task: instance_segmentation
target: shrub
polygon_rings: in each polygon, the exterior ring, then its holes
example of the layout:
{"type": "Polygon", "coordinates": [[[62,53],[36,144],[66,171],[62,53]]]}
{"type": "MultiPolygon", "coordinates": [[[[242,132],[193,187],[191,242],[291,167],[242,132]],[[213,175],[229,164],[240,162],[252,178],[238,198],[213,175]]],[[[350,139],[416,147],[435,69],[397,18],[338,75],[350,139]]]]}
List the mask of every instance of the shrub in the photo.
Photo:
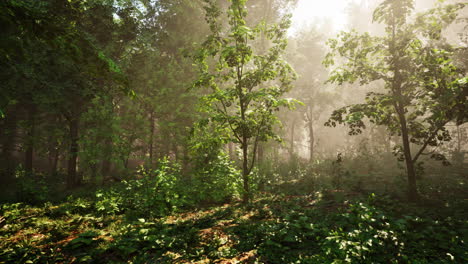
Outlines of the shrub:
{"type": "Polygon", "coordinates": [[[241,175],[239,170],[235,168],[233,163],[226,154],[221,152],[221,153],[201,166],[196,169],[191,183],[192,185],[190,196],[195,202],[220,202],[229,200],[235,197],[239,197],[241,189],[241,175]]]}
{"type": "Polygon", "coordinates": [[[151,170],[141,168],[139,172],[142,178],[124,181],[120,184],[113,187],[106,191],[98,191],[96,194],[97,199],[96,206],[97,211],[107,214],[117,214],[126,212],[136,216],[147,216],[154,217],[166,215],[181,206],[187,203],[183,194],[180,173],[180,165],[172,163],[166,158],[161,160],[157,169],[151,170]]]}
{"type": "Polygon", "coordinates": [[[22,202],[25,202],[31,204],[35,204],[42,203],[46,201],[50,198],[50,194],[48,185],[43,174],[37,174],[27,173],[22,167],[18,167],[18,168],[15,172],[15,177],[17,181],[17,199],[22,202]]]}

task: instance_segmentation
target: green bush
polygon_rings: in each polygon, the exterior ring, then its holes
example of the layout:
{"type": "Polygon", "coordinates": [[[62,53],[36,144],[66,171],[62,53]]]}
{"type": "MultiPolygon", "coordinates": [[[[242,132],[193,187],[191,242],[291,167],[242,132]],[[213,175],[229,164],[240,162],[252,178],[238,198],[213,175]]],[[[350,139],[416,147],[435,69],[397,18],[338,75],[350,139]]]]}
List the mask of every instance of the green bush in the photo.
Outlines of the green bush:
{"type": "Polygon", "coordinates": [[[17,197],[18,201],[25,202],[31,204],[36,204],[46,202],[50,197],[50,189],[45,179],[44,175],[39,173],[35,174],[26,172],[21,166],[15,172],[15,177],[17,181],[17,197]]]}
{"type": "Polygon", "coordinates": [[[125,181],[105,191],[97,191],[96,196],[97,200],[95,205],[97,211],[106,214],[112,214],[129,213],[135,217],[144,216],[156,217],[166,215],[186,203],[180,173],[180,165],[171,162],[166,158],[161,160],[157,169],[151,170],[141,168],[139,172],[139,179],[125,181]]]}
{"type": "Polygon", "coordinates": [[[209,161],[203,166],[199,166],[195,172],[193,178],[192,177],[190,196],[194,202],[219,202],[226,201],[239,196],[241,189],[241,174],[239,170],[235,168],[233,163],[226,154],[221,152],[219,155],[209,161]]]}

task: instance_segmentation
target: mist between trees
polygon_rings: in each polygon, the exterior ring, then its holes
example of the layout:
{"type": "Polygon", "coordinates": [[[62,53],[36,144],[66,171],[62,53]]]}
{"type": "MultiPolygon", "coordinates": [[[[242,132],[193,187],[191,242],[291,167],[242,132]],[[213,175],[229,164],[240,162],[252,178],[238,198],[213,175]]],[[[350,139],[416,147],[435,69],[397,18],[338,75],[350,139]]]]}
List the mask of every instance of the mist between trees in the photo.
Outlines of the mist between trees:
{"type": "MultiPolygon", "coordinates": [[[[5,0],[0,3],[0,79],[0,201],[4,202],[0,225],[9,228],[15,219],[44,204],[76,215],[93,215],[108,228],[105,217],[123,217],[131,223],[166,225],[169,216],[211,206],[220,212],[235,206],[227,215],[236,221],[233,211],[262,213],[277,202],[282,206],[299,205],[292,214],[298,229],[280,238],[278,226],[261,227],[272,235],[269,240],[229,245],[231,257],[240,263],[257,260],[267,263],[356,263],[446,263],[467,260],[466,250],[466,213],[459,213],[467,201],[468,101],[468,8],[463,1],[366,0],[342,2],[348,20],[342,32],[332,30],[333,19],[312,18],[307,25],[291,29],[298,0],[69,0],[5,0]],[[363,215],[390,215],[394,240],[401,239],[416,219],[404,218],[406,222],[397,222],[399,214],[413,216],[431,207],[444,209],[445,216],[458,219],[446,224],[451,231],[457,224],[462,229],[439,241],[453,240],[455,251],[426,247],[430,256],[397,243],[390,249],[377,246],[388,237],[376,232],[376,241],[364,247],[364,238],[325,224],[316,236],[317,250],[309,254],[299,243],[302,216],[315,221],[321,213],[353,222],[363,215]],[[344,208],[358,218],[352,220],[337,213],[344,208]],[[388,205],[403,204],[410,206],[403,213],[388,205]],[[307,211],[315,201],[323,201],[322,207],[307,211]],[[396,253],[379,259],[377,254],[386,250],[396,253]]],[[[113,243],[82,257],[80,252],[102,237],[118,238],[115,230],[102,235],[79,226],[81,235],[74,237],[67,231],[48,244],[52,249],[63,248],[57,240],[70,238],[69,249],[43,260],[38,252],[22,259],[12,230],[0,233],[6,240],[0,260],[46,263],[63,257],[63,263],[92,261],[124,246],[113,243]]],[[[132,259],[138,261],[165,259],[170,246],[165,241],[159,250],[140,245],[116,258],[116,262],[132,259]],[[141,250],[145,252],[147,259],[134,255],[141,250]]],[[[209,248],[195,257],[189,244],[175,246],[180,263],[196,263],[205,257],[215,260],[209,248]]],[[[167,237],[178,237],[178,231],[169,227],[167,237]]],[[[439,220],[424,216],[431,227],[439,220]]],[[[284,222],[287,217],[281,212],[274,216],[284,222]]],[[[312,235],[300,238],[310,242],[312,235]]],[[[270,217],[262,216],[257,224],[270,217]]],[[[14,230],[26,230],[26,225],[14,230]]]]}

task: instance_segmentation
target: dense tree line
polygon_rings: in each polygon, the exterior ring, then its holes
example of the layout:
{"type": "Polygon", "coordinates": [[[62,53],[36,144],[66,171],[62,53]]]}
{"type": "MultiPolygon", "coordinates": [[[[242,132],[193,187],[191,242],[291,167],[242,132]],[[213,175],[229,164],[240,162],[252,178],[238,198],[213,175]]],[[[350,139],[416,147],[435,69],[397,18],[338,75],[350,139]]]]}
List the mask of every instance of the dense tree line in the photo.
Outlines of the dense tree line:
{"type": "MultiPolygon", "coordinates": [[[[85,183],[96,185],[131,176],[139,165],[153,170],[165,156],[180,164],[185,178],[192,181],[197,173],[208,179],[212,164],[226,159],[233,161],[242,173],[244,201],[249,199],[251,184],[262,186],[273,163],[307,161],[310,165],[325,159],[340,159],[343,152],[352,153],[364,139],[348,137],[340,130],[328,130],[322,126],[331,113],[328,125],[343,123],[350,125],[352,135],[363,133],[376,146],[389,153],[393,151],[400,161],[405,161],[411,199],[418,198],[416,180],[421,156],[427,151],[452,140],[449,125],[461,125],[467,121],[466,93],[467,89],[465,48],[450,46],[440,33],[455,20],[463,4],[439,6],[413,18],[413,1],[385,1],[374,11],[374,21],[383,24],[382,36],[344,32],[324,45],[329,36],[314,26],[288,36],[290,21],[287,15],[297,1],[289,0],[211,1],[121,0],[106,1],[62,0],[22,1],[8,0],[1,2],[0,24],[2,28],[0,48],[1,87],[0,118],[1,181],[7,186],[16,182],[20,174],[29,179],[47,179],[65,185],[70,189],[85,183]],[[332,111],[346,103],[356,103],[352,84],[344,89],[331,85],[357,82],[368,90],[373,85],[379,89],[364,93],[366,102],[332,111]],[[326,137],[332,133],[343,139],[348,150],[339,150],[326,137]],[[324,60],[325,66],[338,66],[330,72],[320,63],[324,60]]],[[[444,151],[431,153],[433,158],[449,163],[444,151]]],[[[362,20],[351,16],[350,25],[362,25],[362,20]]],[[[463,143],[463,132],[458,138],[459,152],[463,143]]],[[[368,12],[351,5],[353,12],[368,12]]]]}

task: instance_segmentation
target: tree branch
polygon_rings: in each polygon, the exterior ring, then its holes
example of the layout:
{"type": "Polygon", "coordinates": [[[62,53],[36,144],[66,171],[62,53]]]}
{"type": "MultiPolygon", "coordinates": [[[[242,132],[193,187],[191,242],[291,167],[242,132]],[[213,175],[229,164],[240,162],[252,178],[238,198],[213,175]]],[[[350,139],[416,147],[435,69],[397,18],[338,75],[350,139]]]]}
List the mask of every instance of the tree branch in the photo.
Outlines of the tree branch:
{"type": "Polygon", "coordinates": [[[438,126],[426,140],[421,148],[418,152],[414,157],[412,160],[413,163],[415,163],[420,156],[424,151],[428,145],[431,140],[436,136],[438,132],[448,121],[438,126]]]}

